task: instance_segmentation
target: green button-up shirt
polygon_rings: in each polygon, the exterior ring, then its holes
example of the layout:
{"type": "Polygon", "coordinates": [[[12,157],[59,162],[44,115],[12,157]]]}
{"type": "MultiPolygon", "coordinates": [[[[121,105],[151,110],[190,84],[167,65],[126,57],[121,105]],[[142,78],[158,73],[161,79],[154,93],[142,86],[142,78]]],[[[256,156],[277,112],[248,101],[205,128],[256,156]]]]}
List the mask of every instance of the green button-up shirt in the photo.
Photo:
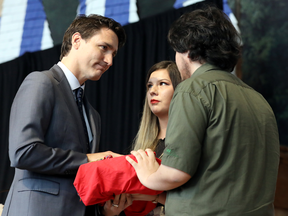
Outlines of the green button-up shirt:
{"type": "Polygon", "coordinates": [[[279,139],[276,121],[272,110],[268,103],[261,95],[232,74],[221,70],[209,64],[204,64],[194,72],[192,76],[177,86],[169,110],[169,120],[166,137],[166,145],[161,164],[187,172],[192,178],[182,186],[168,192],[165,206],[166,216],[219,216],[273,216],[273,204],[279,159],[279,139]]]}

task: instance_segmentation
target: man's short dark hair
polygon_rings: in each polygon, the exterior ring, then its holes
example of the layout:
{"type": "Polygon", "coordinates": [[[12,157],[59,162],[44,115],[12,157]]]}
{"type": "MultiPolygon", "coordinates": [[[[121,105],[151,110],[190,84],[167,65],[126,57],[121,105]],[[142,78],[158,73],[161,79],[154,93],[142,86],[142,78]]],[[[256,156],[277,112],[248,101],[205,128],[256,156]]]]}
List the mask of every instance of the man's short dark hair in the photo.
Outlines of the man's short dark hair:
{"type": "Polygon", "coordinates": [[[71,24],[66,31],[64,35],[61,49],[61,53],[60,60],[62,60],[62,58],[68,54],[71,49],[72,43],[71,44],[72,37],[74,33],[79,32],[82,38],[85,39],[89,39],[94,36],[96,32],[103,28],[107,28],[111,30],[117,35],[119,43],[118,44],[118,48],[120,48],[125,45],[126,39],[126,35],[124,30],[121,24],[110,18],[109,18],[99,15],[92,14],[88,16],[84,15],[81,15],[77,16],[71,24]]]}
{"type": "Polygon", "coordinates": [[[184,14],[172,24],[168,34],[168,40],[173,49],[177,52],[182,53],[189,52],[189,58],[193,61],[198,61],[202,63],[206,62],[216,66],[226,71],[232,71],[240,56],[240,37],[237,31],[232,24],[227,16],[218,8],[211,6],[206,6],[202,9],[198,9],[188,13],[184,14]]]}

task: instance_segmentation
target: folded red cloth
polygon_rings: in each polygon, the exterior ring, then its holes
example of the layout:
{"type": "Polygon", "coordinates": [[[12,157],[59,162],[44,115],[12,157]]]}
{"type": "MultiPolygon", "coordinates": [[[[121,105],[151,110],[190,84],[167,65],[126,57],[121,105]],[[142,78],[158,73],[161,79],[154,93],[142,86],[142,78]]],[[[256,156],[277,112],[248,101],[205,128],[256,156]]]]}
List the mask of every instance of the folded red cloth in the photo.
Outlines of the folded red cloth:
{"type": "MultiPolygon", "coordinates": [[[[124,193],[131,194],[144,194],[155,195],[160,193],[163,191],[158,191],[152,190],[142,185],[138,178],[134,169],[124,156],[119,156],[121,157],[117,157],[104,160],[87,163],[80,166],[77,173],[76,177],[74,181],[74,185],[82,201],[86,206],[91,205],[103,203],[110,199],[114,199],[114,196],[120,194],[124,193]]],[[[157,206],[151,202],[141,201],[137,201],[125,210],[125,214],[131,216],[136,216],[144,215],[148,213],[157,206]]],[[[129,155],[133,160],[137,162],[134,155],[129,155]]],[[[156,158],[157,162],[161,165],[161,159],[156,158]]]]}

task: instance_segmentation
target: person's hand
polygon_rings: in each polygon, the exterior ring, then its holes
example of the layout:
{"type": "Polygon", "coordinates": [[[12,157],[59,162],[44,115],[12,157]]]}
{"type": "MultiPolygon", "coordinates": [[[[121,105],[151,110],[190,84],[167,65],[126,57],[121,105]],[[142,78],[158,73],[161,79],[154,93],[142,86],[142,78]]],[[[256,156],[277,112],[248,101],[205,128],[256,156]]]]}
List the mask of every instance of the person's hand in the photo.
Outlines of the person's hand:
{"type": "Polygon", "coordinates": [[[115,153],[111,151],[107,151],[105,152],[94,153],[88,154],[87,155],[88,162],[96,161],[100,159],[102,159],[107,156],[110,155],[112,155],[114,159],[115,156],[116,157],[123,156],[123,155],[116,153],[115,153]]]}
{"type": "Polygon", "coordinates": [[[108,216],[113,216],[118,215],[126,208],[132,204],[132,196],[129,194],[121,194],[115,196],[114,200],[110,200],[106,201],[106,202],[103,208],[102,213],[103,215],[108,216]]]}
{"type": "Polygon", "coordinates": [[[139,194],[131,194],[133,202],[134,200],[143,201],[154,201],[157,197],[157,195],[140,194],[139,194]]]}
{"type": "Polygon", "coordinates": [[[146,149],[146,153],[145,151],[140,149],[141,150],[135,151],[131,151],[131,154],[134,155],[137,161],[136,163],[131,157],[127,156],[126,155],[126,159],[134,168],[141,183],[146,186],[145,183],[150,175],[157,171],[157,170],[159,167],[159,165],[157,161],[156,160],[154,153],[151,149],[146,149]]]}
{"type": "Polygon", "coordinates": [[[164,205],[166,200],[166,192],[162,192],[161,194],[155,195],[139,194],[131,194],[133,202],[134,200],[143,201],[155,201],[160,203],[164,205]]]}

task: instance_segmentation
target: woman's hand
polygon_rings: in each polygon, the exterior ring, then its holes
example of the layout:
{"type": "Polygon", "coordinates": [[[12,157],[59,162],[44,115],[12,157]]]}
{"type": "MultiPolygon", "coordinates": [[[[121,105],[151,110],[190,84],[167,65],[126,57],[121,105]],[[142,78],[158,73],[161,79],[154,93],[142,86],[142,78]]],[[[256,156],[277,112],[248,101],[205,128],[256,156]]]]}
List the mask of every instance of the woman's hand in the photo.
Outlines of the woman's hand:
{"type": "Polygon", "coordinates": [[[166,200],[166,192],[162,192],[161,194],[155,195],[138,194],[131,194],[133,202],[134,200],[145,201],[155,201],[160,203],[164,205],[166,200]]]}
{"type": "Polygon", "coordinates": [[[141,194],[131,194],[133,202],[134,200],[143,201],[152,201],[156,199],[157,195],[153,195],[141,194]]]}

